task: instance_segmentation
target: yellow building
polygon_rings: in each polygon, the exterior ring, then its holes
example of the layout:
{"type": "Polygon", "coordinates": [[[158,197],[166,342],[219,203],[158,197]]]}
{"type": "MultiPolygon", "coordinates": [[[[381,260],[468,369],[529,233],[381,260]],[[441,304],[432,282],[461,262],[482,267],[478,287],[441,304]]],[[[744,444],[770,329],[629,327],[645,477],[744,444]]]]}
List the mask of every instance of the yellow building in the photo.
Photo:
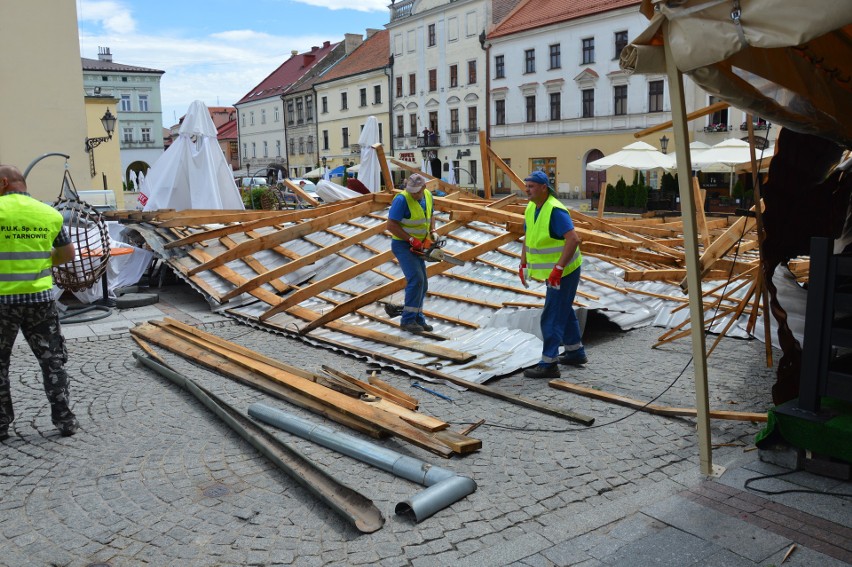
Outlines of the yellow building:
{"type": "MultiPolygon", "coordinates": [[[[115,118],[117,98],[109,96],[86,96],[85,102],[87,129],[89,142],[86,146],[93,146],[88,155],[89,175],[95,174],[91,178],[91,186],[85,189],[113,191],[115,198],[115,204],[118,209],[125,209],[124,194],[122,187],[123,174],[121,161],[119,140],[115,133],[119,131],[119,123],[116,119],[112,137],[107,135],[102,120],[107,113],[115,118]]],[[[102,201],[97,201],[93,196],[83,198],[92,205],[107,204],[102,201]]],[[[84,189],[78,185],[78,189],[84,189]]]]}
{"type": "MultiPolygon", "coordinates": [[[[5,24],[0,38],[0,73],[4,78],[0,96],[0,163],[16,165],[24,172],[33,161],[46,154],[55,152],[68,155],[69,170],[78,190],[102,189],[102,176],[92,177],[89,171],[89,157],[85,149],[87,136],[106,136],[98,119],[88,128],[86,105],[84,101],[76,8],[76,3],[51,0],[0,2],[0,20],[5,24]]],[[[59,194],[65,169],[65,159],[51,156],[34,165],[27,178],[30,194],[43,201],[52,202],[59,194]]],[[[108,145],[97,149],[98,164],[108,165],[110,158],[104,153],[108,145]]],[[[116,177],[117,195],[121,195],[120,177],[116,177]]]]}

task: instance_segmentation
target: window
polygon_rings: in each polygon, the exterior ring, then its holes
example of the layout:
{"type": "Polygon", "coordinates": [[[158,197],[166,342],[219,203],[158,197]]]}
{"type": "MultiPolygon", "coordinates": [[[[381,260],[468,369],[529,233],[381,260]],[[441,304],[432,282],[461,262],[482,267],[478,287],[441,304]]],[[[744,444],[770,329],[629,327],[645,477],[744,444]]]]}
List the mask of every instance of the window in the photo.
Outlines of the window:
{"type": "Polygon", "coordinates": [[[247,145],[248,144],[244,143],[242,145],[242,155],[243,159],[247,159],[247,145]]]}
{"type": "Polygon", "coordinates": [[[294,102],[291,100],[287,100],[287,123],[291,125],[295,123],[295,117],[294,102]]]}
{"type": "Polygon", "coordinates": [[[307,138],[307,142],[306,153],[311,154],[314,152],[314,142],[313,137],[314,136],[310,135],[307,138]]]}
{"type": "Polygon", "coordinates": [[[328,150],[329,148],[329,134],[328,130],[323,130],[322,134],[323,138],[323,150],[328,150]]]}
{"type": "Polygon", "coordinates": [[[150,142],[152,141],[151,136],[151,128],[147,127],[143,127],[142,129],[141,127],[141,134],[142,142],[150,142]]]}
{"type": "Polygon", "coordinates": [[[230,141],[228,145],[229,145],[229,161],[235,162],[239,159],[238,148],[238,143],[235,141],[230,141]]]}
{"type": "Polygon", "coordinates": [[[506,79],[506,61],[501,54],[494,58],[494,79],[506,79]]]}
{"type": "Polygon", "coordinates": [[[412,73],[413,74],[409,74],[409,95],[415,95],[416,93],[416,75],[412,73]]]}
{"type": "Polygon", "coordinates": [[[477,107],[473,106],[468,108],[468,128],[467,128],[469,132],[477,131],[478,129],[477,111],[477,107]]]}
{"type": "Polygon", "coordinates": [[[535,72],[535,49],[529,49],[524,51],[525,63],[525,73],[529,74],[535,72]]]}
{"type": "Polygon", "coordinates": [[[269,142],[265,141],[263,143],[263,157],[266,158],[268,157],[268,143],[269,142]]]}
{"type": "Polygon", "coordinates": [[[365,88],[360,88],[359,92],[360,100],[360,107],[366,107],[367,105],[367,89],[365,88]]]}
{"type": "Polygon", "coordinates": [[[396,115],[396,138],[404,138],[404,117],[401,115],[396,115]]]}
{"type": "Polygon", "coordinates": [[[561,44],[554,44],[549,46],[549,59],[550,69],[556,69],[561,68],[561,44]]]}
{"type": "Polygon", "coordinates": [[[255,111],[250,111],[249,118],[249,123],[251,126],[255,125],[254,112],[255,111]]]}
{"type": "Polygon", "coordinates": [[[282,157],[281,148],[281,142],[280,140],[276,140],[276,157],[282,157]]]}
{"type": "Polygon", "coordinates": [[[450,109],[450,133],[459,133],[459,112],[457,108],[453,108],[455,109],[450,109]]]}
{"type": "Polygon", "coordinates": [[[582,40],[582,64],[590,64],[594,63],[594,38],[587,38],[582,40]]]}
{"type": "Polygon", "coordinates": [[[314,117],[313,108],[313,99],[312,95],[307,95],[305,98],[306,120],[308,122],[313,122],[314,117]]]}
{"type": "Polygon", "coordinates": [[[476,62],[477,61],[473,60],[468,62],[468,84],[475,84],[477,81],[477,67],[476,62]]]}
{"type": "Polygon", "coordinates": [[[344,148],[348,148],[349,146],[349,131],[348,127],[344,127],[341,132],[342,134],[342,147],[344,148]]]}
{"type": "Polygon", "coordinates": [[[663,103],[664,81],[658,79],[658,81],[649,81],[649,99],[648,112],[663,112],[663,103]]]}
{"type": "Polygon", "coordinates": [[[341,110],[345,110],[348,109],[348,93],[346,92],[342,92],[341,95],[341,110]]]}
{"type": "Polygon", "coordinates": [[[298,142],[298,153],[303,155],[305,152],[305,142],[304,137],[299,137],[298,142]]]}
{"type": "Polygon", "coordinates": [[[131,102],[130,95],[121,95],[120,100],[120,111],[129,112],[131,111],[131,102]]]}
{"type": "MultiPolygon", "coordinates": [[[[710,117],[710,121],[709,125],[714,128],[714,131],[727,131],[728,127],[728,109],[726,108],[713,113],[710,117]]],[[[711,105],[721,101],[719,99],[710,95],[709,100],[709,105],[711,105]]]]}
{"type": "Polygon", "coordinates": [[[295,151],[295,140],[294,138],[290,138],[288,142],[289,150],[289,155],[293,156],[296,152],[295,151]]]}
{"type": "Polygon", "coordinates": [[[418,136],[417,119],[417,114],[409,114],[409,126],[410,136],[418,136]]]}
{"type": "Polygon", "coordinates": [[[437,111],[429,112],[429,121],[430,129],[435,133],[439,132],[438,121],[438,115],[437,111]]]}
{"type": "Polygon", "coordinates": [[[299,97],[296,101],[296,110],[297,124],[304,124],[304,103],[303,98],[299,97]]]}
{"type": "Polygon", "coordinates": [[[614,41],[614,50],[615,52],[614,59],[618,59],[622,50],[627,46],[628,42],[628,38],[627,31],[619,31],[615,32],[614,41]]]}
{"type": "Polygon", "coordinates": [[[429,24],[427,30],[428,28],[428,46],[431,47],[436,45],[436,24],[429,24]]]}
{"type": "Polygon", "coordinates": [[[403,95],[403,77],[399,76],[395,78],[396,88],[396,97],[400,99],[403,95]]]}
{"type": "Polygon", "coordinates": [[[594,116],[594,89],[586,89],[582,91],[582,117],[586,118],[594,116]]]}
{"type": "Polygon", "coordinates": [[[139,111],[142,112],[148,112],[149,109],[148,104],[148,95],[139,95],[138,99],[139,101],[139,111]]]}
{"type": "Polygon", "coordinates": [[[252,147],[252,158],[256,158],[256,143],[254,142],[253,141],[251,145],[252,147]]]}
{"type": "Polygon", "coordinates": [[[241,115],[241,126],[244,127],[246,126],[246,119],[244,111],[241,115]]]}
{"type": "Polygon", "coordinates": [[[321,108],[323,109],[320,111],[324,114],[328,113],[328,104],[327,97],[323,96],[321,100],[321,108]]]}
{"type": "Polygon", "coordinates": [[[561,120],[561,93],[557,92],[555,93],[550,93],[549,97],[550,113],[550,120],[561,120]]]}
{"type": "Polygon", "coordinates": [[[381,104],[382,100],[381,89],[381,85],[375,85],[374,88],[374,104],[381,104]]]}
{"type": "Polygon", "coordinates": [[[383,125],[380,121],[378,124],[379,132],[379,143],[383,143],[383,125]]]}
{"type": "Polygon", "coordinates": [[[619,85],[614,87],[614,115],[627,115],[627,85],[619,85]]]}
{"type": "Polygon", "coordinates": [[[535,95],[525,96],[526,122],[531,123],[536,121],[536,112],[535,114],[536,99],[535,95]]]}
{"type": "Polygon", "coordinates": [[[132,127],[123,127],[122,130],[122,141],[126,143],[131,143],[133,140],[133,131],[132,127]]]}
{"type": "Polygon", "coordinates": [[[437,90],[437,69],[430,69],[428,72],[429,92],[433,92],[437,90]]]}
{"type": "Polygon", "coordinates": [[[276,106],[275,106],[273,114],[273,118],[274,122],[279,122],[280,120],[280,115],[279,108],[276,106]]]}
{"type": "Polygon", "coordinates": [[[505,100],[495,100],[495,121],[496,125],[505,125],[505,100]]]}
{"type": "Polygon", "coordinates": [[[449,69],[450,81],[450,87],[458,87],[458,65],[451,65],[449,69]]]}
{"type": "Polygon", "coordinates": [[[261,112],[261,124],[266,124],[266,113],[265,109],[262,109],[261,112]]]}

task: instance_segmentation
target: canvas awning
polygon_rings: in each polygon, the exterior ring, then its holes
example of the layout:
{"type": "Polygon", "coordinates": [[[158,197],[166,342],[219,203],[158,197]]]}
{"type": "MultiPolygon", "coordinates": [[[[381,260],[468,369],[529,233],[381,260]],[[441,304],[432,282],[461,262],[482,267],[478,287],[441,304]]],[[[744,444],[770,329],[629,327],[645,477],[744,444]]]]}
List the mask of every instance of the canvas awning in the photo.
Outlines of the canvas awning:
{"type": "Polygon", "coordinates": [[[667,72],[663,44],[670,45],[675,66],[706,91],[738,108],[798,132],[817,135],[848,146],[852,144],[852,4],[849,0],[823,0],[817,5],[796,0],[643,0],[642,11],[647,15],[654,14],[649,27],[621,52],[621,68],[627,71],[646,74],[667,72]]]}

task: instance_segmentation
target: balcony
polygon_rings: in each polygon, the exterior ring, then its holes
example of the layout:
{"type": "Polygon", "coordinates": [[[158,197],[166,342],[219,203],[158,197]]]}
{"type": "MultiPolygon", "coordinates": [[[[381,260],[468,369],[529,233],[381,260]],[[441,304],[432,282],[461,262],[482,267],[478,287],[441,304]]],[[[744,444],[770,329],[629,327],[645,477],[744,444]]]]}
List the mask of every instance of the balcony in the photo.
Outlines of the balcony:
{"type": "Polygon", "coordinates": [[[732,130],[731,125],[725,124],[712,124],[704,127],[704,132],[710,133],[721,132],[727,132],[732,130]]]}
{"type": "MultiPolygon", "coordinates": [[[[770,124],[764,121],[753,122],[753,128],[755,131],[762,130],[769,130],[770,124]]],[[[749,128],[747,122],[743,122],[740,126],[740,131],[745,131],[749,128]]]]}
{"type": "Polygon", "coordinates": [[[411,16],[413,11],[415,0],[403,0],[402,2],[398,2],[392,5],[391,21],[394,21],[411,16]]]}
{"type": "Polygon", "coordinates": [[[428,135],[422,135],[417,137],[417,147],[425,148],[434,147],[440,147],[439,138],[437,134],[430,134],[428,135]]]}

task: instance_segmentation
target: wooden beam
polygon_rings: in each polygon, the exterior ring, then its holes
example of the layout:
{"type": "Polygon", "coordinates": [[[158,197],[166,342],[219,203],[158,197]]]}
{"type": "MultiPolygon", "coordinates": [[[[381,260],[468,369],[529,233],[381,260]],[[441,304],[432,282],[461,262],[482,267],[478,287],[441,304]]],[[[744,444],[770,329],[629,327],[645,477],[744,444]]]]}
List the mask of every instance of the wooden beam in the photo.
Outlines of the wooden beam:
{"type": "Polygon", "coordinates": [[[488,153],[493,163],[506,174],[519,189],[525,192],[525,183],[522,178],[521,178],[495,153],[493,149],[489,147],[488,149],[488,153]]]}
{"type": "Polygon", "coordinates": [[[304,200],[314,207],[320,206],[320,203],[314,198],[302,189],[300,186],[288,179],[284,179],[283,184],[293,191],[298,197],[304,200]]]}
{"type": "Polygon", "coordinates": [[[385,191],[389,192],[393,191],[394,187],[392,176],[389,170],[386,159],[383,146],[381,143],[377,143],[370,146],[375,150],[381,170],[383,179],[385,184],[385,191]]]}
{"type": "MultiPolygon", "coordinates": [[[[729,107],[728,102],[717,102],[701,109],[686,114],[686,121],[691,121],[695,119],[706,115],[711,114],[729,107]]],[[[669,121],[641,130],[633,134],[635,138],[640,138],[653,133],[671,128],[673,125],[673,121],[669,121]]]]}
{"type": "MultiPolygon", "coordinates": [[[[554,388],[636,409],[642,411],[658,415],[669,416],[697,417],[697,410],[692,408],[680,408],[647,404],[641,401],[622,396],[601,391],[560,380],[552,380],[548,384],[554,388]]],[[[767,413],[709,410],[709,417],[715,419],[758,422],[767,422],[767,413]]]]}
{"type": "Polygon", "coordinates": [[[607,189],[607,184],[604,180],[601,184],[598,202],[598,207],[597,218],[602,219],[604,213],[607,189]]]}
{"type": "Polygon", "coordinates": [[[485,199],[490,200],[492,197],[491,184],[491,177],[490,173],[491,163],[488,144],[485,130],[480,130],[478,138],[479,142],[480,153],[482,169],[482,178],[484,186],[484,195],[485,199]]]}

